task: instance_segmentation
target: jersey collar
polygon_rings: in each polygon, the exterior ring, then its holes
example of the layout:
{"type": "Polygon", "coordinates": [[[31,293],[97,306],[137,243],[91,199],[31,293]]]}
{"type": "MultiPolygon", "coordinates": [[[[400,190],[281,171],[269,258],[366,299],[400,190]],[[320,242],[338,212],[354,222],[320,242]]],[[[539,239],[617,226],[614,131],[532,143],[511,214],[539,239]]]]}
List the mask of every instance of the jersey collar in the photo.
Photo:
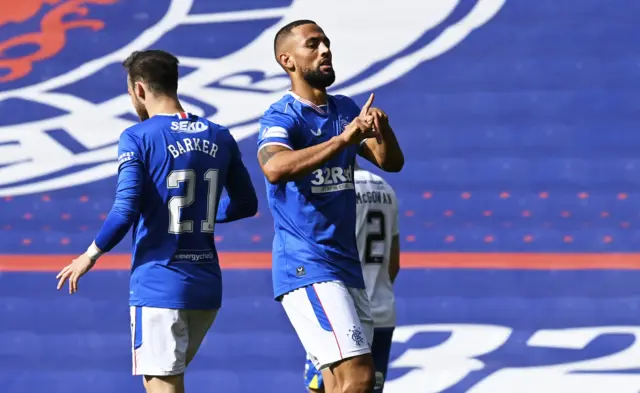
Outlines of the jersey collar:
{"type": "MultiPolygon", "coordinates": [[[[299,96],[290,90],[288,93],[296,100],[302,104],[307,106],[309,107],[321,115],[328,115],[330,112],[330,107],[328,103],[326,105],[320,106],[317,105],[299,96]]],[[[327,94],[327,98],[329,97],[327,94]]]]}
{"type": "Polygon", "coordinates": [[[187,119],[192,116],[191,115],[189,112],[178,112],[180,113],[169,114],[163,113],[159,113],[155,115],[157,116],[162,116],[177,117],[180,119],[187,119]]]}

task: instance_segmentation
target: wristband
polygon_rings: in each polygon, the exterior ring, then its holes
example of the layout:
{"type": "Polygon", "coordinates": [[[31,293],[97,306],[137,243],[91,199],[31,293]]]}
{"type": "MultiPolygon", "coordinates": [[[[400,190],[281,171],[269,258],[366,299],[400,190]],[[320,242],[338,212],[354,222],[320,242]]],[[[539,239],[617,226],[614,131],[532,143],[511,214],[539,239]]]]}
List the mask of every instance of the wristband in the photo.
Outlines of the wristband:
{"type": "Polygon", "coordinates": [[[103,255],[103,253],[96,245],[94,240],[85,253],[91,259],[95,261],[96,260],[102,255],[103,255]]]}

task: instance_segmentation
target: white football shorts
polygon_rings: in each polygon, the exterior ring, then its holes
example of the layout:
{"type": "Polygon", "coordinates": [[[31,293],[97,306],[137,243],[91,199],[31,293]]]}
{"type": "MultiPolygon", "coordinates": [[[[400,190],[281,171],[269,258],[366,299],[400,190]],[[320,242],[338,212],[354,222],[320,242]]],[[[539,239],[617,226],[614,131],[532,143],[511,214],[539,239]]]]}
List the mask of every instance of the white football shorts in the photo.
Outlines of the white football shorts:
{"type": "Polygon", "coordinates": [[[350,288],[340,281],[329,281],[314,284],[292,291],[284,295],[281,302],[285,311],[310,359],[319,371],[341,360],[370,352],[370,348],[373,337],[374,324],[370,314],[369,302],[365,289],[350,288]]]}
{"type": "Polygon", "coordinates": [[[182,374],[197,352],[206,334],[216,318],[218,310],[185,310],[143,307],[130,307],[130,314],[131,322],[133,375],[160,376],[168,376],[182,374]]]}

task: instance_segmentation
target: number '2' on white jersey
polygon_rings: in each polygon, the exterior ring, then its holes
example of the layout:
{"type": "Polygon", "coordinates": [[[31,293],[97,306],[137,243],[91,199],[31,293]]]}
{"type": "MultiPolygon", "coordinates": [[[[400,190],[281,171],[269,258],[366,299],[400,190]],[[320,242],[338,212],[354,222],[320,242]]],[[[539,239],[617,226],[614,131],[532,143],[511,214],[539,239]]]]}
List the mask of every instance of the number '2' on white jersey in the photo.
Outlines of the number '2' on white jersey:
{"type": "Polygon", "coordinates": [[[356,234],[360,260],[362,265],[366,289],[370,302],[372,317],[374,321],[375,327],[395,327],[396,317],[393,285],[389,276],[389,270],[391,247],[393,237],[399,234],[398,217],[398,206],[395,192],[387,182],[379,176],[367,171],[359,169],[354,172],[357,208],[356,234]]]}

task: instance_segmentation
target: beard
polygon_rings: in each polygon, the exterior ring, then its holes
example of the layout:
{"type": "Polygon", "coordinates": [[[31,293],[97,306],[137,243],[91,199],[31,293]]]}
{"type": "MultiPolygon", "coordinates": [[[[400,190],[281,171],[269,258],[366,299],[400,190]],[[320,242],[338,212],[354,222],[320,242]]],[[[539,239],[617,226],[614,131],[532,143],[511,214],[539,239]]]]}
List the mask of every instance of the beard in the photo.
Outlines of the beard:
{"type": "Polygon", "coordinates": [[[308,84],[312,87],[318,89],[324,89],[328,87],[333,84],[336,78],[333,68],[325,73],[318,68],[314,70],[307,70],[303,73],[303,77],[308,84]]]}
{"type": "Polygon", "coordinates": [[[149,115],[143,103],[136,98],[134,98],[133,106],[141,122],[145,121],[145,120],[149,119],[149,115]]]}

